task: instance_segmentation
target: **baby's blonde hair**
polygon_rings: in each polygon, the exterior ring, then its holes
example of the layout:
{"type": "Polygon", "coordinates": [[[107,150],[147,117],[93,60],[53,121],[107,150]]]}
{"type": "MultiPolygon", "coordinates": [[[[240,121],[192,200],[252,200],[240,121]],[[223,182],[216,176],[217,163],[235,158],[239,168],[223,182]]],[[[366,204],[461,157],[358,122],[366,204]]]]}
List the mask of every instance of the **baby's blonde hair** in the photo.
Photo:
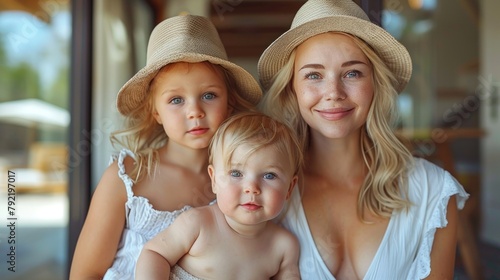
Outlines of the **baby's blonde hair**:
{"type": "MultiPolygon", "coordinates": [[[[128,173],[134,182],[138,182],[146,175],[153,176],[158,160],[157,150],[168,142],[168,137],[165,133],[163,126],[157,123],[153,115],[155,111],[153,94],[148,94],[141,104],[133,110],[125,118],[125,128],[112,132],[110,138],[113,146],[119,146],[127,148],[134,153],[136,162],[132,170],[128,173]]],[[[232,114],[248,111],[255,111],[255,106],[241,96],[238,91],[236,85],[235,78],[230,71],[219,65],[205,61],[200,63],[202,63],[210,68],[223,79],[227,89],[228,97],[228,105],[232,114]]],[[[148,93],[151,93],[155,85],[156,76],[149,83],[148,93]]],[[[167,71],[175,65],[175,62],[164,66],[157,74],[163,71],[167,71]]],[[[180,62],[188,64],[187,62],[180,62]]]]}
{"type": "Polygon", "coordinates": [[[295,135],[287,126],[276,120],[263,114],[256,112],[240,113],[229,118],[221,125],[213,137],[209,146],[209,164],[213,164],[214,157],[216,154],[220,155],[224,162],[225,169],[229,169],[234,152],[239,146],[244,145],[250,148],[248,155],[264,147],[271,147],[276,150],[286,158],[293,170],[293,174],[296,175],[300,172],[302,166],[303,158],[299,142],[295,135]]]}

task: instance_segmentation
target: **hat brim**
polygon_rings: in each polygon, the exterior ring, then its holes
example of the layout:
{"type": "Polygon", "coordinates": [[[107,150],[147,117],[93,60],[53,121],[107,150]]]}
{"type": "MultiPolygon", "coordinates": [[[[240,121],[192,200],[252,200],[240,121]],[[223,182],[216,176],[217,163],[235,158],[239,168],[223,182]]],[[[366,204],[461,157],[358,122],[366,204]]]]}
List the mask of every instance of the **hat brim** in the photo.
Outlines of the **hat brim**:
{"type": "Polygon", "coordinates": [[[350,16],[332,16],[318,19],[308,22],[291,29],[283,34],[277,39],[264,51],[259,60],[258,64],[259,78],[264,89],[268,89],[271,85],[272,80],[274,76],[286,63],[293,50],[304,41],[318,34],[329,32],[342,32],[351,34],[363,40],[371,46],[378,54],[395,75],[398,83],[394,86],[398,93],[403,91],[411,76],[412,68],[411,58],[406,48],[384,29],[372,23],[365,20],[350,16]]]}
{"type": "Polygon", "coordinates": [[[207,61],[213,64],[220,65],[233,74],[237,88],[237,94],[255,106],[259,101],[262,95],[261,87],[256,80],[251,74],[241,67],[235,64],[223,59],[207,55],[196,53],[173,53],[160,60],[156,60],[154,64],[148,65],[139,70],[134,76],[125,83],[118,93],[117,100],[117,108],[120,113],[125,116],[129,114],[134,109],[138,107],[144,100],[149,90],[149,86],[152,80],[157,74],[161,68],[169,64],[178,62],[197,63],[207,61]]]}

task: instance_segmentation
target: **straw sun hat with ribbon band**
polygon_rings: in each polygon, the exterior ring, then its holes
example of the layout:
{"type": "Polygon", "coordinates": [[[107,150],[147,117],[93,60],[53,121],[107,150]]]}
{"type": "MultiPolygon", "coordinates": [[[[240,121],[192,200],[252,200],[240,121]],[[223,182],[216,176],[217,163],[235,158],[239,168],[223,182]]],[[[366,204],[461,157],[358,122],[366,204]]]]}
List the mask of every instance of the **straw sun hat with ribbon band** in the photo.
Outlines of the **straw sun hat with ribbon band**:
{"type": "Polygon", "coordinates": [[[136,107],[143,102],[149,90],[150,83],[162,67],[168,64],[178,62],[185,62],[194,63],[206,61],[220,65],[230,72],[235,79],[236,91],[242,98],[256,105],[262,96],[262,92],[258,83],[253,76],[241,67],[229,61],[224,47],[216,29],[209,19],[201,16],[189,15],[182,15],[169,18],[158,24],[152,31],[148,45],[146,66],[136,73],[120,90],[117,97],[117,109],[121,114],[126,116],[136,107]]]}
{"type": "Polygon", "coordinates": [[[264,88],[268,89],[271,85],[272,80],[274,76],[286,63],[291,53],[296,47],[309,38],[319,34],[334,31],[348,33],[353,35],[363,40],[371,46],[378,54],[394,74],[397,81],[395,88],[399,93],[404,89],[410,78],[412,70],[412,65],[411,58],[405,47],[386,31],[382,28],[370,22],[369,18],[361,8],[351,0],[309,0],[298,11],[295,16],[290,29],[273,42],[263,53],[260,58],[258,64],[258,68],[260,80],[264,88]]]}

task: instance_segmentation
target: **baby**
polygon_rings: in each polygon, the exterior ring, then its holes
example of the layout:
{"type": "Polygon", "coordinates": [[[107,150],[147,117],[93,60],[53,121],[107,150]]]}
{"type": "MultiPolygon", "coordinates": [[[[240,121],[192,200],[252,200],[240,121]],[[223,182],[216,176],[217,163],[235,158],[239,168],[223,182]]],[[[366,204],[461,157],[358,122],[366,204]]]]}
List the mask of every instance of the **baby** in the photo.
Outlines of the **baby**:
{"type": "Polygon", "coordinates": [[[215,134],[209,147],[209,162],[208,171],[217,203],[210,205],[191,209],[180,215],[173,224],[147,243],[140,254],[136,269],[136,279],[166,279],[169,275],[171,279],[300,279],[298,267],[299,245],[294,235],[271,221],[280,214],[297,181],[302,162],[302,154],[297,140],[292,132],[283,124],[262,114],[249,112],[235,115],[223,123],[215,134]]]}

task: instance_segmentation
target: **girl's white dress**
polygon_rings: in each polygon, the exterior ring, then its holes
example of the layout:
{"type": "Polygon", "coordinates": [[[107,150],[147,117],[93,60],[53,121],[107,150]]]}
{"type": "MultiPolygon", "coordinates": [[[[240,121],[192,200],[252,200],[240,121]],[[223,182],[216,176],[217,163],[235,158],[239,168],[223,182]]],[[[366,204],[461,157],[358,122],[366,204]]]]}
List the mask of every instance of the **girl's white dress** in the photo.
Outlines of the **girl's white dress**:
{"type": "MultiPolygon", "coordinates": [[[[422,279],[428,276],[430,272],[430,255],[436,229],[445,227],[447,223],[446,216],[447,205],[450,197],[456,194],[457,208],[462,209],[468,196],[464,189],[448,172],[433,164],[423,159],[416,158],[414,168],[409,174],[409,199],[413,203],[408,212],[401,211],[393,213],[379,248],[364,278],[366,280],[399,280],[406,279],[411,280],[422,279]]],[[[300,258],[299,263],[302,280],[331,280],[335,278],[330,272],[321,257],[313,240],[303,208],[298,188],[295,188],[290,203],[290,207],[281,223],[298,237],[300,245],[300,258]]]]}
{"type": "Polygon", "coordinates": [[[135,196],[132,189],[133,183],[131,179],[125,172],[124,159],[128,156],[135,158],[131,151],[122,149],[117,157],[112,158],[117,161],[119,168],[119,176],[123,181],[125,185],[128,199],[124,206],[126,210],[126,223],[113,264],[107,271],[103,279],[108,280],[114,279],[118,280],[133,280],[135,276],[135,266],[140,253],[145,243],[171,224],[181,213],[192,207],[187,205],[180,209],[172,212],[155,210],[149,202],[147,198],[135,196]]]}

